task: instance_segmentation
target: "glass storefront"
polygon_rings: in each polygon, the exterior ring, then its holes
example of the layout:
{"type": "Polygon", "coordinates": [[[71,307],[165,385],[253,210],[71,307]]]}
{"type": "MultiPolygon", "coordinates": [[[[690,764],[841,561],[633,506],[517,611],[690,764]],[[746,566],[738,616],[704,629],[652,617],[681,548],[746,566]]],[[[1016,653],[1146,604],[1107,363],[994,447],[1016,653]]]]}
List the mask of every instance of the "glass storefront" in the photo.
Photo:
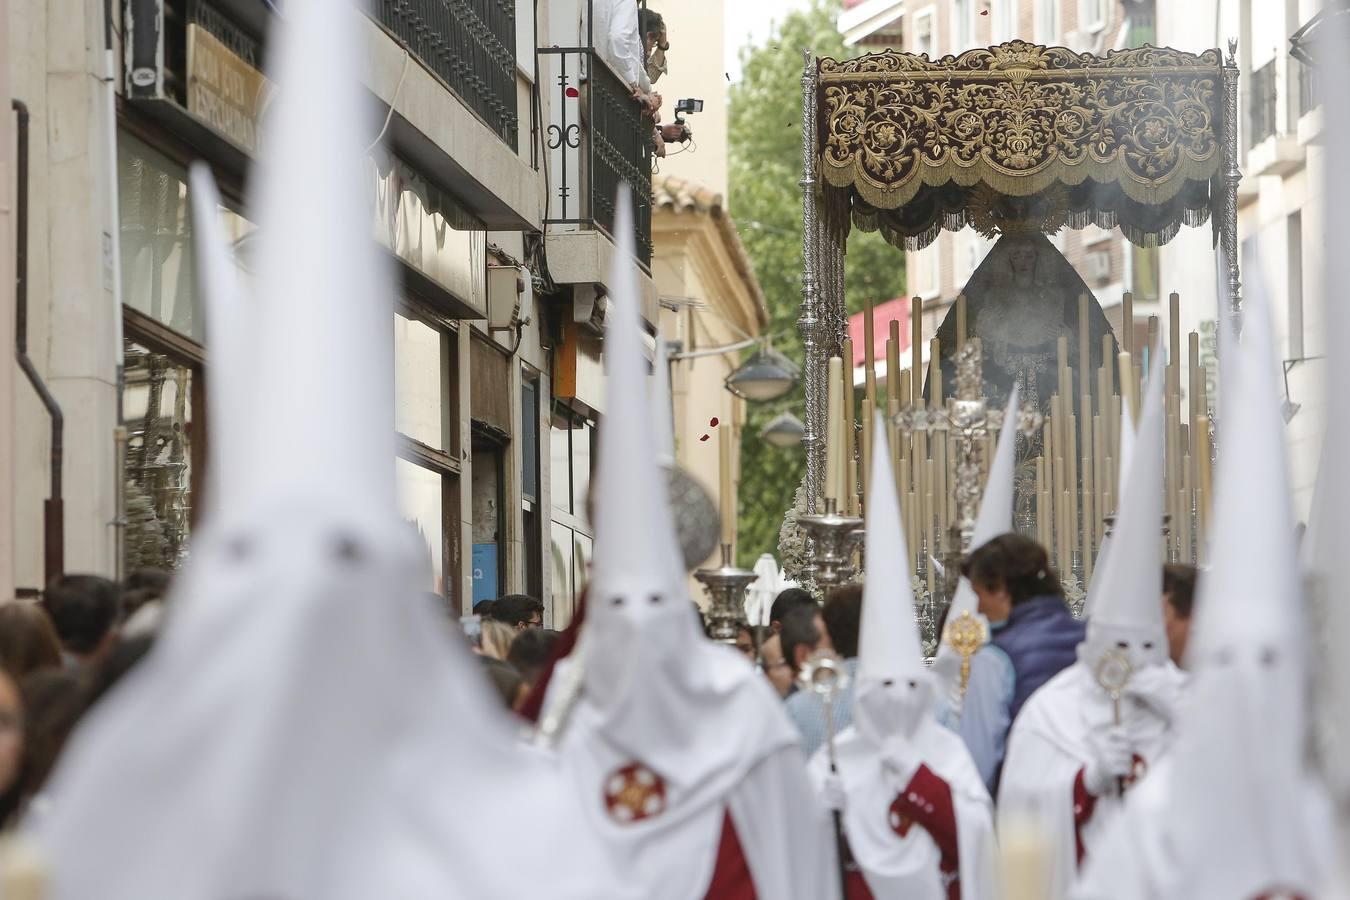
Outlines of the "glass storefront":
{"type": "Polygon", "coordinates": [[[550,435],[550,471],[552,504],[551,547],[550,553],[554,628],[564,627],[571,617],[588,581],[593,533],[588,514],[589,489],[591,480],[595,427],[592,422],[563,407],[555,408],[550,435]]]}
{"type": "Polygon", "coordinates": [[[128,434],[125,469],[126,513],[125,550],[127,571],[143,568],[176,569],[187,552],[194,502],[195,396],[199,388],[196,369],[130,340],[125,343],[122,423],[128,434]]]}
{"type": "MultiPolygon", "coordinates": [[[[204,329],[193,261],[191,211],[186,168],[124,131],[118,136],[119,210],[123,303],[199,344],[203,342],[204,329]]],[[[221,216],[227,238],[237,242],[254,231],[254,225],[232,210],[221,209],[221,216]]]]}

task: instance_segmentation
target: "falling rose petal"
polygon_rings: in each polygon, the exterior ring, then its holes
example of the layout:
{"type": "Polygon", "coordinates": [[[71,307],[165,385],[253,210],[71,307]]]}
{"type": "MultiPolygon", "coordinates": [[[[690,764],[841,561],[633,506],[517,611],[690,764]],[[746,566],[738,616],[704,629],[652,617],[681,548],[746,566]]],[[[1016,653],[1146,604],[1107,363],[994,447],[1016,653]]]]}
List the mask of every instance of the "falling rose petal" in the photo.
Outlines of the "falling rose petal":
{"type": "Polygon", "coordinates": [[[577,88],[568,86],[565,91],[565,96],[569,98],[575,98],[579,97],[579,92],[577,88]]]}
{"type": "Polygon", "coordinates": [[[710,435],[706,433],[700,437],[700,441],[703,442],[710,440],[710,435]]]}
{"type": "Polygon", "coordinates": [[[710,420],[710,427],[715,428],[719,425],[719,418],[714,416],[710,420]]]}

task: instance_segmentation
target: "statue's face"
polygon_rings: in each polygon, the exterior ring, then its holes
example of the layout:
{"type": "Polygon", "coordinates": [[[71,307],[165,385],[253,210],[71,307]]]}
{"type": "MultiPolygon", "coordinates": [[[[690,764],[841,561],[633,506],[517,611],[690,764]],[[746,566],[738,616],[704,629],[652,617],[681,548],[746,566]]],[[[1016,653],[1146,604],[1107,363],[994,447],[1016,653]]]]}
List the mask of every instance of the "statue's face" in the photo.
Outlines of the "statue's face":
{"type": "Polygon", "coordinates": [[[1009,262],[1012,273],[1020,275],[1027,275],[1034,274],[1038,254],[1034,247],[1027,246],[1020,246],[1012,249],[1009,254],[1009,262]]]}

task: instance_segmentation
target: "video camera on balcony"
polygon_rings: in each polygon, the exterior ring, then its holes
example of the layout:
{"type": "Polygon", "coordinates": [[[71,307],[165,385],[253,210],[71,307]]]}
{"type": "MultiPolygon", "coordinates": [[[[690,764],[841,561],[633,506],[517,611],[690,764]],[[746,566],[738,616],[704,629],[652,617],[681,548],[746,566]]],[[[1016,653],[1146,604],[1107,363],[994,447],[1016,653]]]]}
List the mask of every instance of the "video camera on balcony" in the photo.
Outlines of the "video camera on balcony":
{"type": "Polygon", "coordinates": [[[703,111],[704,103],[702,99],[688,98],[677,101],[675,108],[675,123],[684,125],[684,115],[698,113],[703,111]]]}

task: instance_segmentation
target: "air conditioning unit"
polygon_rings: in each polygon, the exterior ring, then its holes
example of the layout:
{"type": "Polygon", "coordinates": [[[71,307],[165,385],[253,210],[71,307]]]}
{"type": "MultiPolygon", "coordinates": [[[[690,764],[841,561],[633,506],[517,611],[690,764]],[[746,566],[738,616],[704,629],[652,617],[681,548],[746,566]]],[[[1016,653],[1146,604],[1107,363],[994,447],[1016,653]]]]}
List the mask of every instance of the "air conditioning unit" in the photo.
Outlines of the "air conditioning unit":
{"type": "Polygon", "coordinates": [[[575,284],[573,288],[573,321],[589,329],[597,334],[603,334],[606,321],[608,301],[601,288],[593,284],[575,284]]]}
{"type": "Polygon", "coordinates": [[[528,269],[522,266],[489,265],[487,291],[488,297],[488,328],[492,331],[505,331],[513,329],[519,323],[522,305],[532,295],[532,280],[528,269]]]}
{"type": "Polygon", "coordinates": [[[1091,251],[1086,254],[1084,262],[1084,267],[1087,280],[1097,282],[1104,282],[1109,281],[1111,270],[1109,249],[1091,251]]]}

